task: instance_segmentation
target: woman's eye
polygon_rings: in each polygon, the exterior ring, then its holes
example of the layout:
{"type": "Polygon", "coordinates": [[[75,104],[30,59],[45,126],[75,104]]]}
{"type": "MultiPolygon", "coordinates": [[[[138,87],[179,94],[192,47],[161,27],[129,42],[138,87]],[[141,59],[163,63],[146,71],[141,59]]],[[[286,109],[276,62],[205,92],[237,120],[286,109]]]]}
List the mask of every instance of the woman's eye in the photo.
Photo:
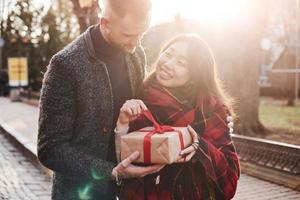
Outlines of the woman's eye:
{"type": "Polygon", "coordinates": [[[168,57],[172,56],[171,55],[171,53],[169,52],[165,52],[165,56],[168,57]]]}
{"type": "Polygon", "coordinates": [[[179,61],[176,62],[181,66],[184,66],[185,68],[185,63],[179,60],[179,61]]]}

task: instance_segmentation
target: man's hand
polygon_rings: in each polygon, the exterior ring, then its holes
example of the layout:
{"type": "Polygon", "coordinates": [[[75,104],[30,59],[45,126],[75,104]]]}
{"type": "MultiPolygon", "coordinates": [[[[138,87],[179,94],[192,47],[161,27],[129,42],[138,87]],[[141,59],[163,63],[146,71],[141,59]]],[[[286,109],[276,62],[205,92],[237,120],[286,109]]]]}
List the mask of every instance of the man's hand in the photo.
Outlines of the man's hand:
{"type": "Polygon", "coordinates": [[[133,165],[132,162],[139,158],[139,153],[140,152],[136,151],[129,156],[118,164],[113,170],[112,173],[113,177],[119,176],[117,177],[120,178],[132,178],[143,177],[149,174],[152,174],[160,171],[165,165],[160,165],[160,164],[142,167],[140,166],[133,165]]]}

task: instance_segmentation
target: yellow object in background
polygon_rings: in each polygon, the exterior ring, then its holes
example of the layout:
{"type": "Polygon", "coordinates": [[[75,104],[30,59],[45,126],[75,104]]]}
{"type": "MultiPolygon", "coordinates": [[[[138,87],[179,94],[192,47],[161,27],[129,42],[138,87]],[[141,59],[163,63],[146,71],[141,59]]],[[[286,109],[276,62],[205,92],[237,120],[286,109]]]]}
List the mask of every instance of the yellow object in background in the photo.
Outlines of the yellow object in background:
{"type": "Polygon", "coordinates": [[[12,58],[8,58],[8,69],[9,81],[9,85],[13,87],[22,86],[28,86],[28,61],[26,57],[14,57],[12,58]]]}
{"type": "Polygon", "coordinates": [[[79,4],[81,8],[91,8],[93,4],[93,0],[79,0],[79,4]]]}

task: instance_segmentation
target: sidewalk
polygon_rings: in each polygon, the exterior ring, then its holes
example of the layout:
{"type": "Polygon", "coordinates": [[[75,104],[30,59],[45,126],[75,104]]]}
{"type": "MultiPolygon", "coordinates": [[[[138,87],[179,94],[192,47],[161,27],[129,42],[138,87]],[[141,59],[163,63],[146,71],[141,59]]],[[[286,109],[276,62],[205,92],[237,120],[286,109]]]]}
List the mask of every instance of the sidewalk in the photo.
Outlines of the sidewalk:
{"type": "Polygon", "coordinates": [[[8,136],[0,130],[0,192],[0,200],[47,200],[51,199],[51,192],[52,182],[50,177],[45,175],[45,173],[40,169],[39,165],[30,158],[28,154],[24,154],[19,146],[16,146],[8,136]]]}
{"type": "MultiPolygon", "coordinates": [[[[16,139],[20,143],[31,152],[36,156],[38,121],[38,107],[28,105],[24,103],[18,102],[12,102],[7,98],[0,97],[0,126],[2,127],[16,139]]],[[[274,199],[300,199],[300,192],[291,190],[291,189],[281,186],[249,176],[243,173],[239,181],[237,193],[233,200],[242,200],[253,199],[257,200],[274,199]]],[[[42,191],[41,193],[47,196],[49,193],[49,191],[42,191]]],[[[11,162],[7,160],[0,160],[0,166],[2,162],[11,162]]],[[[1,198],[1,189],[0,191],[0,200],[1,198]]],[[[3,141],[0,137],[0,141],[3,142],[3,141]]],[[[0,177],[0,183],[1,181],[1,175],[0,177]]]]}
{"type": "Polygon", "coordinates": [[[11,102],[9,98],[0,97],[0,125],[4,130],[10,134],[20,143],[27,149],[35,155],[37,155],[37,144],[38,122],[38,108],[30,105],[25,104],[21,102],[11,102]]]}

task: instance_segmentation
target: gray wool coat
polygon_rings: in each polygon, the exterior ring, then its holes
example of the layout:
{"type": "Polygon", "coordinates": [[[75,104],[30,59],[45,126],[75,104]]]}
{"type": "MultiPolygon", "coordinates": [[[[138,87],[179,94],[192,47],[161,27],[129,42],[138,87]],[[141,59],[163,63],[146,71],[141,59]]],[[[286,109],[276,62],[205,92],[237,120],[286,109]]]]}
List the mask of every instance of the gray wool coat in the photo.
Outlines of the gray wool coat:
{"type": "MultiPolygon", "coordinates": [[[[41,91],[38,136],[38,158],[42,164],[54,172],[53,178],[52,199],[72,200],[81,199],[110,199],[114,194],[109,189],[114,183],[111,177],[111,171],[116,164],[106,161],[107,157],[110,134],[113,134],[114,127],[113,122],[113,96],[111,84],[106,65],[96,57],[95,51],[93,47],[89,29],[52,58],[45,74],[41,91]]],[[[135,95],[141,84],[144,77],[145,55],[142,48],[138,47],[134,54],[127,54],[125,58],[128,68],[131,91],[135,95]]]]}

